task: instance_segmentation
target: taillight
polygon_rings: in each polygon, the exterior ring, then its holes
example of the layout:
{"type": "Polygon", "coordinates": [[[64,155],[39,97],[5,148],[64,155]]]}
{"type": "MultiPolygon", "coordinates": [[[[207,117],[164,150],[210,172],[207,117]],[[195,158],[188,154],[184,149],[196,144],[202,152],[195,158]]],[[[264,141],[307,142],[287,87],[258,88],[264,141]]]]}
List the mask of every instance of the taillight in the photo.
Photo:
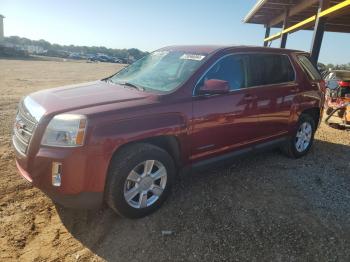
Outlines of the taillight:
{"type": "Polygon", "coordinates": [[[338,81],[338,85],[341,87],[350,87],[350,82],[346,81],[338,81]]]}

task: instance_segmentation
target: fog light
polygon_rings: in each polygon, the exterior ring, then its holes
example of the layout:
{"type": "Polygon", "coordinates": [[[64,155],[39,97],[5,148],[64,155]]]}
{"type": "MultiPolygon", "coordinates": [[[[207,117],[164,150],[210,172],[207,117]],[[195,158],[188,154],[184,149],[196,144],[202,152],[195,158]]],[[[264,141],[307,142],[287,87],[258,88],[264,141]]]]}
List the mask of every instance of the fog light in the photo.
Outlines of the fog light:
{"type": "Polygon", "coordinates": [[[61,179],[62,167],[62,163],[57,162],[53,162],[52,165],[52,185],[56,187],[57,187],[61,186],[61,179]]]}

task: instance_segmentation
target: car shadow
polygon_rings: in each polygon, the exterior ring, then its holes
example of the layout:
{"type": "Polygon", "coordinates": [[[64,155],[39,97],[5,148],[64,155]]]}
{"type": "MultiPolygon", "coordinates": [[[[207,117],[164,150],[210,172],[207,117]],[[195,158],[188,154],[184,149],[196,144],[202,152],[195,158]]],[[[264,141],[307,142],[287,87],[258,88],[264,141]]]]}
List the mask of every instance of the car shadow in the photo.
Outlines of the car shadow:
{"type": "Polygon", "coordinates": [[[179,179],[175,186],[169,199],[157,212],[145,218],[133,220],[119,217],[106,207],[96,211],[71,210],[57,207],[58,213],[64,225],[73,236],[94,253],[107,261],[196,261],[247,260],[251,261],[280,260],[331,260],[335,258],[340,261],[350,259],[350,183],[349,146],[316,140],[314,146],[308,155],[300,159],[289,159],[275,151],[249,155],[238,161],[233,161],[231,165],[198,173],[193,173],[179,179]]]}

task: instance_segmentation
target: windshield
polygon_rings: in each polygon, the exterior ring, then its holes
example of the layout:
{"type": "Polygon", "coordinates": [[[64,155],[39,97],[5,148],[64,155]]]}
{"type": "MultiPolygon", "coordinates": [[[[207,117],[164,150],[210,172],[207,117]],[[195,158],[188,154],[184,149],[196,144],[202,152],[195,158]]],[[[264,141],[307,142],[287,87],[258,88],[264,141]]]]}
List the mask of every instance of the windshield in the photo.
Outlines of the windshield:
{"type": "Polygon", "coordinates": [[[110,78],[108,80],[114,83],[121,84],[126,84],[136,86],[146,90],[152,90],[165,92],[172,91],[182,83],[188,79],[204,60],[205,56],[204,54],[198,54],[188,53],[181,51],[155,51],[125,68],[110,78]]]}

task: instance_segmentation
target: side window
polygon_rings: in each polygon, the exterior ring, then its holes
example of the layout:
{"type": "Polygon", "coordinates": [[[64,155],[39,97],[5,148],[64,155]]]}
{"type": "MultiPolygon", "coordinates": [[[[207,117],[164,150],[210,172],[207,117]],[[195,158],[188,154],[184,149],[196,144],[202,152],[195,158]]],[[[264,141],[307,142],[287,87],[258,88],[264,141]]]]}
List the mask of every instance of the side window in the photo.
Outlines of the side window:
{"type": "Polygon", "coordinates": [[[322,78],[318,71],[314,66],[310,60],[306,55],[299,55],[298,58],[299,62],[303,69],[307,74],[311,80],[321,80],[322,78]]]}
{"type": "Polygon", "coordinates": [[[290,60],[288,56],[287,55],[283,55],[279,57],[281,57],[282,73],[284,82],[290,82],[295,81],[295,72],[290,60]]]}
{"type": "Polygon", "coordinates": [[[214,79],[227,81],[229,84],[231,90],[237,90],[245,87],[245,82],[244,57],[241,55],[229,55],[216,62],[210,69],[201,79],[198,86],[199,87],[203,86],[205,81],[214,79]]]}
{"type": "Polygon", "coordinates": [[[293,68],[289,59],[286,55],[272,54],[250,54],[249,57],[248,75],[247,76],[248,83],[248,87],[266,85],[276,84],[281,83],[290,82],[295,80],[295,74],[293,68]]]}

